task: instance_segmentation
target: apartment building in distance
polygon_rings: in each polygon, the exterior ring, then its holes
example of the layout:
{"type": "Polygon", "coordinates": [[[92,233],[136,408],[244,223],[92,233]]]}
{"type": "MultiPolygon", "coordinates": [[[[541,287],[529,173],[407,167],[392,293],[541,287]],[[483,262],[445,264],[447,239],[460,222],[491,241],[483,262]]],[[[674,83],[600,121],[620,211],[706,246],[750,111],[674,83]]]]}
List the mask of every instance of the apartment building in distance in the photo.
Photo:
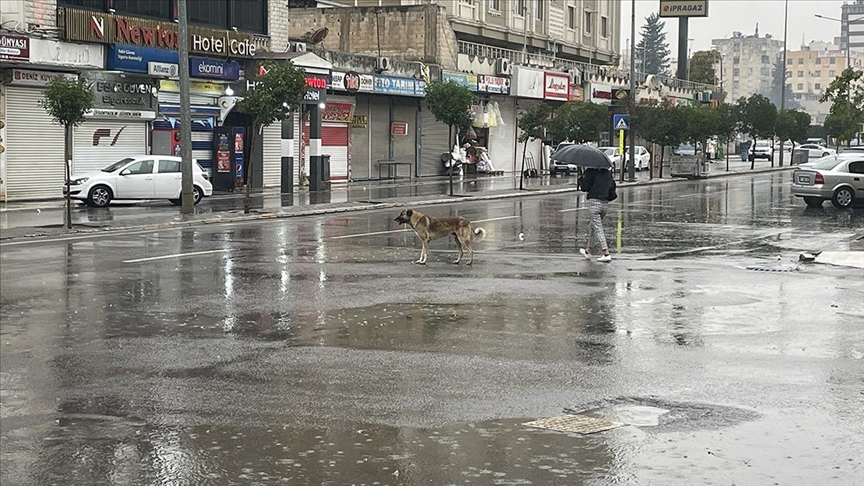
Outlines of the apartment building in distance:
{"type": "Polygon", "coordinates": [[[864,0],[857,0],[843,4],[841,12],[841,42],[840,49],[845,50],[848,46],[852,52],[864,53],[864,0]]]}
{"type": "MultiPolygon", "coordinates": [[[[773,81],[773,73],[777,62],[783,50],[783,44],[781,40],[776,40],[769,34],[760,37],[758,27],[754,35],[745,35],[740,32],[733,32],[732,37],[712,40],[713,48],[721,54],[723,60],[722,65],[725,92],[729,93],[727,99],[732,101],[755,94],[769,95],[773,81]]],[[[721,68],[718,63],[717,69],[721,68]]]]}
{"type": "MultiPolygon", "coordinates": [[[[786,76],[795,98],[804,110],[810,114],[815,124],[822,124],[830,109],[830,103],[820,103],[819,99],[829,85],[847,66],[847,52],[839,46],[824,42],[812,42],[799,50],[787,52],[786,76]]],[[[852,50],[848,53],[851,66],[856,69],[864,69],[864,53],[852,50]]]]}

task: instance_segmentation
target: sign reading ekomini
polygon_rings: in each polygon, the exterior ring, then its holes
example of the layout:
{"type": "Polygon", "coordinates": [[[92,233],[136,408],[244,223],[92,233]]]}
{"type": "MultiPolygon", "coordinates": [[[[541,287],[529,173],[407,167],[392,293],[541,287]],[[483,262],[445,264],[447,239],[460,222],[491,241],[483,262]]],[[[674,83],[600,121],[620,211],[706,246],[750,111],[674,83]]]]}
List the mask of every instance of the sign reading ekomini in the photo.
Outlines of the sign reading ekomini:
{"type": "MultiPolygon", "coordinates": [[[[70,8],[60,8],[58,22],[62,26],[64,38],[69,40],[110,44],[120,44],[176,50],[179,48],[178,26],[174,23],[70,8]]],[[[190,49],[193,53],[242,58],[252,58],[259,49],[268,47],[269,39],[249,33],[210,29],[190,25],[190,49]]]]}

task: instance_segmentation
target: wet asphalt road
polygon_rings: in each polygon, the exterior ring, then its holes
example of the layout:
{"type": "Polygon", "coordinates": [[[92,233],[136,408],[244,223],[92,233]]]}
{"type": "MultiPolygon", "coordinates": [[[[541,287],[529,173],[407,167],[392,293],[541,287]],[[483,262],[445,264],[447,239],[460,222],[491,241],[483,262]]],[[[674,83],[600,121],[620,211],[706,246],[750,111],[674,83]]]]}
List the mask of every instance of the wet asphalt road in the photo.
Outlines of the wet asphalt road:
{"type": "Polygon", "coordinates": [[[410,264],[419,255],[419,241],[394,223],[393,211],[156,231],[76,237],[0,244],[0,472],[3,485],[462,484],[863,485],[864,481],[864,280],[861,270],[795,263],[801,250],[845,250],[864,232],[864,211],[810,210],[789,195],[787,173],[625,189],[607,218],[606,229],[616,260],[607,265],[576,257],[588,217],[584,199],[570,195],[424,208],[429,214],[467,216],[489,231],[473,267],[450,265],[456,245],[443,239],[433,244],[427,267],[410,264]],[[523,422],[561,414],[566,409],[619,420],[628,426],[586,436],[527,428],[523,422]]]}

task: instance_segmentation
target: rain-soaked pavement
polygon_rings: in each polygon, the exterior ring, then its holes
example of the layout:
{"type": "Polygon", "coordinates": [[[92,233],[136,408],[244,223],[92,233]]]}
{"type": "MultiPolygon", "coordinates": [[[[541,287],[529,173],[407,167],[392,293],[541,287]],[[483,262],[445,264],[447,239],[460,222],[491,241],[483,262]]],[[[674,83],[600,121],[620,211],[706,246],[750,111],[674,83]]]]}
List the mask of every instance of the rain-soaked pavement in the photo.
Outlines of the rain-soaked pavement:
{"type": "Polygon", "coordinates": [[[601,265],[575,256],[586,220],[585,200],[572,195],[423,208],[432,215],[461,214],[489,231],[473,267],[453,266],[454,242],[434,242],[427,267],[412,265],[420,251],[415,236],[395,226],[393,211],[7,243],[0,245],[0,436],[2,485],[469,484],[512,485],[863,485],[864,473],[864,277],[860,269],[797,262],[800,251],[861,249],[864,211],[810,210],[789,195],[787,173],[625,189],[606,220],[616,261],[601,265]],[[621,421],[625,426],[591,435],[567,434],[522,425],[566,412],[621,421]]]}

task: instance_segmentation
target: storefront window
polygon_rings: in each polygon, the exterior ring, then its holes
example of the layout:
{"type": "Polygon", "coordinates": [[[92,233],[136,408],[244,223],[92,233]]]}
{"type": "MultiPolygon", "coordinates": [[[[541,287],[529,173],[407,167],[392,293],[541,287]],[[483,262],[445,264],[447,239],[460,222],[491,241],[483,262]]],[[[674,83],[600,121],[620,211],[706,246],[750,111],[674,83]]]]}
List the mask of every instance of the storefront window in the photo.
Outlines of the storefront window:
{"type": "Polygon", "coordinates": [[[174,13],[173,2],[170,0],[113,0],[113,7],[117,14],[121,14],[133,16],[139,16],[163,19],[174,20],[174,13]]]}
{"type": "Polygon", "coordinates": [[[260,0],[232,0],[232,10],[234,22],[232,27],[236,27],[241,30],[265,34],[267,33],[267,20],[266,13],[267,3],[260,0]]]}
{"type": "Polygon", "coordinates": [[[58,4],[63,7],[75,7],[96,10],[104,11],[106,8],[106,0],[59,0],[58,4]]]}

